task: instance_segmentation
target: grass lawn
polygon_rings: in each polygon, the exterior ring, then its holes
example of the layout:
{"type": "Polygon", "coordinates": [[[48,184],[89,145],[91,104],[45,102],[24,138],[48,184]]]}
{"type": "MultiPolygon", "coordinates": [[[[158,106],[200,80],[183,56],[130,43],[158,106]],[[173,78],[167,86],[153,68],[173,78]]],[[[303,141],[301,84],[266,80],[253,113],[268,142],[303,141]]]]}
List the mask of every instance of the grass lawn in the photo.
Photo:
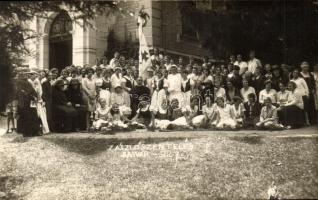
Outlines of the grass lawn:
{"type": "Polygon", "coordinates": [[[193,132],[167,132],[165,133],[122,133],[114,135],[100,135],[84,133],[70,134],[53,134],[35,138],[25,139],[16,134],[0,136],[0,199],[56,200],[77,199],[89,200],[98,199],[108,200],[115,199],[236,199],[267,199],[267,190],[274,181],[282,198],[295,199],[318,198],[318,136],[314,135],[310,137],[298,136],[293,137],[261,134],[244,134],[212,132],[197,133],[193,132]]]}

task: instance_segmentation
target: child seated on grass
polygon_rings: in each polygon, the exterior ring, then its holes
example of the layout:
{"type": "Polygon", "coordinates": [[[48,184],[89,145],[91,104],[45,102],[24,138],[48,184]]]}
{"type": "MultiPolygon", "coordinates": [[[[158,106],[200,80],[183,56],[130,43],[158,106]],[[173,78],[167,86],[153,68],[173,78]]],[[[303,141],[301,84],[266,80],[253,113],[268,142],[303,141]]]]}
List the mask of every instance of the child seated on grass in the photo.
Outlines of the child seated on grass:
{"type": "Polygon", "coordinates": [[[236,129],[237,127],[237,123],[235,119],[235,116],[232,105],[226,104],[223,97],[217,97],[216,102],[216,110],[217,120],[214,122],[217,129],[225,129],[229,128],[232,129],[236,129]]]}
{"type": "Polygon", "coordinates": [[[95,114],[95,121],[93,123],[93,130],[100,130],[107,127],[109,123],[109,116],[110,108],[106,106],[106,99],[103,98],[99,100],[100,106],[96,109],[95,114]]]}
{"type": "Polygon", "coordinates": [[[109,128],[111,128],[113,130],[128,130],[129,126],[131,122],[121,111],[118,104],[114,103],[116,104],[113,104],[111,109],[110,111],[109,128]]]}
{"type": "Polygon", "coordinates": [[[176,130],[191,129],[199,127],[202,125],[204,119],[204,115],[198,115],[199,107],[198,105],[199,101],[199,100],[196,95],[190,99],[190,105],[186,106],[182,108],[182,114],[184,115],[170,122],[170,125],[166,128],[172,130],[176,130]]]}
{"type": "Polygon", "coordinates": [[[146,101],[142,101],[141,103],[140,101],[139,107],[134,118],[133,117],[132,122],[131,124],[137,128],[144,128],[149,127],[150,121],[151,123],[152,115],[152,114],[150,110],[149,111],[150,103],[151,102],[146,101]]]}
{"type": "Polygon", "coordinates": [[[264,100],[264,105],[261,110],[260,119],[260,121],[256,124],[257,128],[262,129],[278,130],[284,128],[284,126],[278,123],[277,109],[272,103],[271,99],[269,97],[264,100]]]}

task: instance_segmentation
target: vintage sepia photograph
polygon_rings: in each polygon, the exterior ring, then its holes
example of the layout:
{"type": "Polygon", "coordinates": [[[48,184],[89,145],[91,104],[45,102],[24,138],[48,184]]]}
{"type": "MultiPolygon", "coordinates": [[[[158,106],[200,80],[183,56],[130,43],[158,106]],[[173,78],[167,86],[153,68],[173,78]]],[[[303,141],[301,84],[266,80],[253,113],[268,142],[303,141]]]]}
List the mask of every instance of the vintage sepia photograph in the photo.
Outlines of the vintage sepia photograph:
{"type": "Polygon", "coordinates": [[[318,0],[95,0],[56,0],[50,1],[0,1],[0,200],[217,200],[262,199],[266,200],[301,199],[318,199],[318,0]]]}

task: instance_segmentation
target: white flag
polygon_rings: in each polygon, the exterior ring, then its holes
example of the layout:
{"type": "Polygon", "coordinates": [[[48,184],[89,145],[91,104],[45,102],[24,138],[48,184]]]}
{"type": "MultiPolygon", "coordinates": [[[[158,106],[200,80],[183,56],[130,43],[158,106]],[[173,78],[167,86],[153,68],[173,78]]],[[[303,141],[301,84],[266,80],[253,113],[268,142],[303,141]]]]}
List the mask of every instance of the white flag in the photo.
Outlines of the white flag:
{"type": "Polygon", "coordinates": [[[143,26],[147,24],[146,21],[148,19],[145,19],[140,16],[138,16],[138,31],[140,47],[139,48],[139,76],[140,76],[145,79],[147,76],[147,70],[150,66],[151,68],[151,60],[149,50],[145,36],[143,32],[143,26]]]}

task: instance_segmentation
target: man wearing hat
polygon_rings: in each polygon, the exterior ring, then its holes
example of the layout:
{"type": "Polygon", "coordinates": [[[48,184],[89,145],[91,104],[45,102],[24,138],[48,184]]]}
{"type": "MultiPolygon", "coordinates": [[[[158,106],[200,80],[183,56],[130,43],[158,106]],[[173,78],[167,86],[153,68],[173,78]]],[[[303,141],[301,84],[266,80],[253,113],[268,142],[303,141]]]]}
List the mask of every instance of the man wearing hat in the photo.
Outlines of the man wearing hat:
{"type": "Polygon", "coordinates": [[[37,94],[31,83],[28,80],[29,69],[25,69],[19,73],[19,78],[17,81],[17,86],[18,106],[17,113],[19,117],[18,116],[17,123],[17,131],[18,133],[22,133],[24,137],[28,137],[40,135],[39,133],[40,129],[40,120],[37,114],[36,106],[35,102],[37,98],[37,94]]]}

